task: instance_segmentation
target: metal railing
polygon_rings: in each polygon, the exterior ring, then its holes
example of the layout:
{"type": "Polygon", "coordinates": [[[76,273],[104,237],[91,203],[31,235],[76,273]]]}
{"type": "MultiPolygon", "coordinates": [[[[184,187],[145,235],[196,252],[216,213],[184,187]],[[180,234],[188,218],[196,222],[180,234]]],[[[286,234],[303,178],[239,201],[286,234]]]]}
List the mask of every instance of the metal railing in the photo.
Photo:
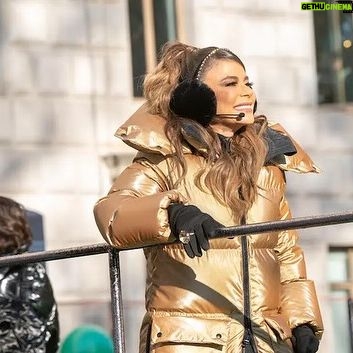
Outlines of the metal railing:
{"type": "MultiPolygon", "coordinates": [[[[0,257],[0,267],[37,262],[43,262],[84,256],[88,256],[105,253],[109,253],[109,263],[112,316],[114,353],[125,353],[125,335],[123,321],[123,310],[121,280],[120,267],[119,252],[124,250],[116,249],[105,243],[91,245],[53,250],[0,257]]],[[[340,213],[309,217],[302,217],[279,221],[265,222],[251,224],[231,227],[219,228],[215,237],[220,238],[232,236],[238,236],[258,234],[276,231],[304,228],[318,227],[353,222],[353,212],[340,213]]],[[[353,326],[352,320],[349,321],[351,333],[353,326]]],[[[128,250],[137,249],[141,247],[135,247],[128,250]]]]}

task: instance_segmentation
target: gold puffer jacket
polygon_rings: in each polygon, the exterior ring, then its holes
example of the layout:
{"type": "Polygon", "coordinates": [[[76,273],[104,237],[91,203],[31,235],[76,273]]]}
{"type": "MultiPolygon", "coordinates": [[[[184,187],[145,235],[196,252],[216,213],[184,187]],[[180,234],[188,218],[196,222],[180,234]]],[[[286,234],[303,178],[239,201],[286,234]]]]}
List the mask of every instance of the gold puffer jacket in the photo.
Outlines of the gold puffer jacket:
{"type": "MultiPolygon", "coordinates": [[[[320,339],[323,327],[313,281],[307,280],[303,252],[297,244],[297,232],[292,230],[240,237],[210,240],[210,249],[199,258],[190,259],[170,231],[166,209],[171,202],[180,202],[195,205],[225,226],[233,226],[230,210],[215,201],[211,194],[199,190],[194,184],[194,176],[204,165],[203,158],[192,154],[185,148],[188,169],[185,180],[177,189],[172,189],[172,182],[177,176],[168,156],[173,152],[163,130],[164,118],[148,114],[143,106],[117,130],[116,136],[139,151],[133,163],[116,179],[107,196],[100,199],[95,205],[94,212],[97,225],[105,240],[114,247],[125,249],[139,246],[144,247],[147,264],[146,297],[146,313],[141,328],[140,353],[209,353],[214,352],[241,353],[244,334],[244,300],[249,302],[253,335],[258,353],[286,353],[293,352],[290,341],[292,328],[305,323],[311,324],[320,339]],[[248,264],[244,269],[244,258],[248,264]],[[246,274],[249,283],[244,282],[246,274]]],[[[285,195],[285,182],[284,171],[303,173],[318,171],[310,158],[296,142],[292,140],[297,150],[296,154],[287,158],[284,164],[263,166],[258,180],[259,194],[247,217],[247,223],[289,219],[291,215],[285,195]]],[[[278,123],[271,128],[288,135],[278,123]]]]}

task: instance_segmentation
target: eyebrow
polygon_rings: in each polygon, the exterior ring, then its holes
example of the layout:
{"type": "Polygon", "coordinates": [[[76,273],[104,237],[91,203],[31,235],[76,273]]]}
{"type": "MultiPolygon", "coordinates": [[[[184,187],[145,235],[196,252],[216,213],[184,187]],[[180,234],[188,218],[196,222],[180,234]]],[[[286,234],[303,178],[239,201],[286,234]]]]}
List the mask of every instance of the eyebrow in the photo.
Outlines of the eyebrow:
{"type": "MultiPolygon", "coordinates": [[[[230,79],[239,80],[239,77],[235,76],[227,76],[220,81],[223,82],[230,79]]],[[[244,81],[249,81],[249,77],[247,76],[245,76],[244,79],[244,81]]]]}

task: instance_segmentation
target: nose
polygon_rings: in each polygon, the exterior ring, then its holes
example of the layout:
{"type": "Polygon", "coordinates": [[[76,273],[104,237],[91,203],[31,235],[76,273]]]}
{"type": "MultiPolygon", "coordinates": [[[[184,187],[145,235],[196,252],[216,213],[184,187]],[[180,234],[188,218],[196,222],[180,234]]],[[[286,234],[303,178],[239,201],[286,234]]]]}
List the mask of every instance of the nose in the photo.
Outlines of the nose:
{"type": "Polygon", "coordinates": [[[243,84],[242,92],[241,94],[242,96],[246,96],[251,97],[254,93],[253,89],[246,84],[243,84]]]}

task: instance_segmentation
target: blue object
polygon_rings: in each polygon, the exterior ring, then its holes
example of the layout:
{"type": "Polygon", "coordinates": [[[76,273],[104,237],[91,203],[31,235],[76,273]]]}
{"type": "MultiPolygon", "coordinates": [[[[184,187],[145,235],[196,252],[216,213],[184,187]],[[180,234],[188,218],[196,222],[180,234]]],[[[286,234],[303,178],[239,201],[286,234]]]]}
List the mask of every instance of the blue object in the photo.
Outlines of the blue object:
{"type": "Polygon", "coordinates": [[[43,226],[43,216],[40,214],[36,212],[28,210],[26,210],[26,213],[27,219],[31,229],[33,238],[31,247],[29,249],[30,252],[44,251],[45,249],[44,235],[43,226]]]}

